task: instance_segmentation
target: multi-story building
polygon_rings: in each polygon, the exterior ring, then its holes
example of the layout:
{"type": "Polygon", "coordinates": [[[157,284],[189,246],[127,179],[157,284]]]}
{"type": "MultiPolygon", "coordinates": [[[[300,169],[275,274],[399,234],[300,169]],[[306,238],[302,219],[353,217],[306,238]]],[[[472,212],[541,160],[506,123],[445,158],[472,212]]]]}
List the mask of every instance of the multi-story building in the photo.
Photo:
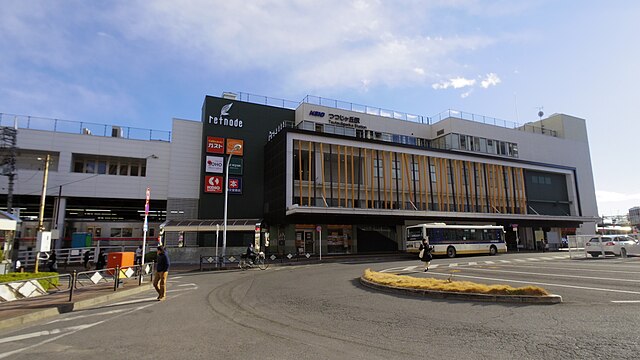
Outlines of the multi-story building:
{"type": "Polygon", "coordinates": [[[635,206],[637,207],[630,208],[628,212],[628,217],[629,223],[637,228],[640,228],[640,206],[635,206]]]}
{"type": "MultiPolygon", "coordinates": [[[[55,173],[49,185],[63,184],[60,199],[66,198],[65,216],[53,223],[63,226],[82,207],[85,218],[96,216],[99,206],[135,209],[139,225],[146,187],[151,187],[158,221],[167,218],[161,227],[168,245],[187,245],[180,251],[194,255],[217,244],[226,207],[229,220],[228,247],[241,247],[256,239],[272,253],[328,253],[361,253],[404,250],[403,227],[422,222],[441,222],[457,224],[495,224],[505,226],[509,247],[535,249],[544,238],[552,246],[568,233],[594,233],[597,210],[585,120],[559,113],[524,125],[450,110],[431,118],[308,96],[300,103],[247,95],[226,94],[221,97],[205,96],[201,121],[173,120],[172,132],[162,139],[157,139],[133,140],[120,137],[73,134],[19,128],[18,145],[23,158],[53,153],[55,173]],[[229,187],[225,207],[225,182],[229,187]]],[[[18,168],[18,178],[28,180],[15,191],[20,203],[35,203],[41,180],[40,163],[30,159],[32,168],[18,168]],[[36,196],[28,202],[21,199],[27,195],[36,196]]],[[[28,205],[21,214],[32,216],[28,205]]],[[[105,135],[113,135],[109,126],[105,135]]]]}

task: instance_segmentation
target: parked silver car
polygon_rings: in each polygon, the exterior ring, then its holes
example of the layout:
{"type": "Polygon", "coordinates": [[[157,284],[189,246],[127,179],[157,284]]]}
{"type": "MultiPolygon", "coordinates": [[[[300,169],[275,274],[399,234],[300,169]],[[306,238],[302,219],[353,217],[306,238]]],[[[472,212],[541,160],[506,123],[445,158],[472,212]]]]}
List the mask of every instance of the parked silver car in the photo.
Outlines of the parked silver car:
{"type": "Polygon", "coordinates": [[[601,255],[607,255],[622,256],[624,257],[633,255],[640,256],[640,245],[639,241],[631,237],[623,235],[605,235],[591,238],[585,245],[585,252],[593,257],[597,257],[601,255]]]}

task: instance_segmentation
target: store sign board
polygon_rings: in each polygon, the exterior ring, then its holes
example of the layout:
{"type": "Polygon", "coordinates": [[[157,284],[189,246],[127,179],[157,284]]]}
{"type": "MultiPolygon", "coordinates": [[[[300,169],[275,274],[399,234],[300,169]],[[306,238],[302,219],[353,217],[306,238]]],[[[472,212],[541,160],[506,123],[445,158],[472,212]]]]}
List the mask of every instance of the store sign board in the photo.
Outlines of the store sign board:
{"type": "Polygon", "coordinates": [[[205,176],[205,193],[222,193],[223,191],[222,187],[224,182],[222,176],[205,176]]]}
{"type": "Polygon", "coordinates": [[[233,151],[233,156],[243,156],[244,149],[244,145],[243,140],[229,138],[227,139],[226,148],[226,154],[231,154],[232,151],[235,145],[238,144],[241,146],[239,150],[233,151]]]}
{"type": "Polygon", "coordinates": [[[211,153],[224,154],[224,138],[208,136],[207,137],[206,152],[211,153]]]}
{"type": "Polygon", "coordinates": [[[231,159],[229,165],[229,174],[234,175],[243,175],[243,159],[241,158],[235,157],[231,157],[231,159]]]}
{"type": "Polygon", "coordinates": [[[242,194],[242,178],[238,177],[229,177],[228,184],[228,190],[229,194],[242,194]]]}
{"type": "Polygon", "coordinates": [[[208,173],[217,173],[222,174],[224,170],[224,161],[223,157],[219,156],[206,156],[205,171],[208,173]]]}

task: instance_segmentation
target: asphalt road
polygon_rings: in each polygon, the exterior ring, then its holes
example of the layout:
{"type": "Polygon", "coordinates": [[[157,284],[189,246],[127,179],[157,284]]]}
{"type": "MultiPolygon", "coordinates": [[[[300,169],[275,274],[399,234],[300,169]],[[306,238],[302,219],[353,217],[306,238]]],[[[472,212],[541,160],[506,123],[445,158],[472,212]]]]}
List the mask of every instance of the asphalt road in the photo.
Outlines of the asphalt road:
{"type": "Polygon", "coordinates": [[[84,359],[88,358],[117,359],[133,358],[140,359],[420,359],[428,358],[481,359],[636,359],[640,352],[638,324],[640,319],[640,259],[569,260],[558,253],[541,254],[510,254],[491,257],[470,257],[451,259],[436,259],[429,273],[421,272],[417,261],[378,263],[339,263],[285,267],[272,267],[264,271],[257,270],[207,273],[170,277],[169,298],[163,302],[156,302],[154,291],[127,300],[64,315],[18,329],[0,332],[0,359],[84,359]],[[367,267],[377,270],[409,273],[415,276],[449,277],[474,281],[518,285],[537,283],[554,293],[562,295],[565,303],[556,305],[518,305],[437,300],[384,294],[361,287],[357,279],[367,267]]]}

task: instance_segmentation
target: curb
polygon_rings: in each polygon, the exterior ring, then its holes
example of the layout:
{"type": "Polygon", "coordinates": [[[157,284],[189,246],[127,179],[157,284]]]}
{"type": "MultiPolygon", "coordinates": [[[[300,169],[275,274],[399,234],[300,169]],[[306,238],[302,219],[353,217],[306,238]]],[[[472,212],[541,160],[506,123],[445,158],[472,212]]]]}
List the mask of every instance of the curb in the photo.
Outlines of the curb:
{"type": "Polygon", "coordinates": [[[562,303],[562,297],[559,295],[537,296],[525,295],[503,295],[481,294],[450,292],[421,289],[407,288],[383,285],[367,280],[363,275],[360,279],[361,284],[367,287],[385,292],[406,295],[427,297],[439,299],[446,299],[472,301],[493,302],[513,303],[546,305],[562,303]]]}
{"type": "Polygon", "coordinates": [[[57,316],[61,314],[88,308],[98,304],[114,300],[133,295],[152,289],[152,284],[143,284],[134,288],[118,291],[111,294],[103,295],[74,302],[60,304],[48,309],[37,311],[27,314],[18,316],[4,320],[0,320],[0,330],[18,326],[31,322],[42,320],[48,318],[57,316]]]}

